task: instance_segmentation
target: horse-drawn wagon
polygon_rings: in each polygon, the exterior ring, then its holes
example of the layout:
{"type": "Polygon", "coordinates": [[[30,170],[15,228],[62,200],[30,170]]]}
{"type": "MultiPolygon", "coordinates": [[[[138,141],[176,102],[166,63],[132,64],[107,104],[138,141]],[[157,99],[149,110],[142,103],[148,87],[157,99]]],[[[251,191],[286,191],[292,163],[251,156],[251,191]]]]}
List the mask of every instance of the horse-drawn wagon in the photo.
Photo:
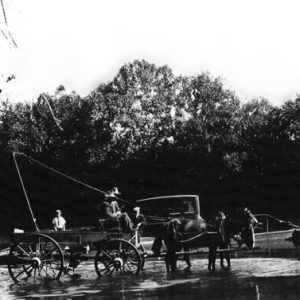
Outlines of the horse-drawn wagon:
{"type": "MultiPolygon", "coordinates": [[[[140,234],[138,225],[134,230],[128,231],[121,227],[119,222],[114,222],[113,226],[102,220],[101,227],[86,227],[61,231],[49,230],[50,229],[40,230],[39,228],[28,197],[16,158],[17,155],[22,155],[43,166],[49,168],[45,165],[29,157],[22,153],[13,153],[15,164],[35,229],[33,232],[26,232],[16,229],[10,236],[10,246],[8,252],[0,256],[0,264],[7,264],[10,276],[16,283],[23,282],[54,280],[58,280],[62,274],[75,269],[82,260],[93,260],[96,272],[99,277],[108,275],[131,274],[135,275],[139,273],[144,264],[145,259],[144,254],[144,249],[140,241],[140,234]]],[[[58,171],[51,169],[60,175],[64,175],[58,171]]],[[[91,187],[83,183],[86,187],[91,187]]]]}
{"type": "Polygon", "coordinates": [[[122,274],[130,274],[135,275],[139,273],[144,263],[144,253],[142,245],[139,242],[139,233],[137,229],[134,234],[130,233],[125,233],[119,228],[114,228],[98,231],[94,229],[82,228],[63,231],[40,230],[35,232],[25,233],[13,233],[11,236],[11,242],[9,254],[2,258],[2,262],[7,263],[10,276],[17,283],[24,282],[52,280],[59,280],[61,275],[75,269],[81,261],[88,260],[93,260],[96,272],[99,277],[106,276],[116,276],[122,274]]]}

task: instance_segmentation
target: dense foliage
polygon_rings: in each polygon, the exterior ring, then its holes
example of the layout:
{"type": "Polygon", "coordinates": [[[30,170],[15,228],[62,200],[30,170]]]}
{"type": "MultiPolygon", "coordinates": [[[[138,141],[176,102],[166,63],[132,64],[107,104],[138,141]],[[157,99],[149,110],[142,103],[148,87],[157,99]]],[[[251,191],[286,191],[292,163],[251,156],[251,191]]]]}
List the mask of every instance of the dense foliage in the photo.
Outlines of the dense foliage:
{"type": "MultiPolygon", "coordinates": [[[[158,67],[145,61],[136,61],[123,66],[112,81],[101,85],[84,99],[75,93],[67,94],[61,85],[53,95],[42,94],[35,103],[18,103],[2,102],[0,109],[0,154],[1,168],[0,177],[1,215],[2,228],[32,226],[12,156],[11,151],[22,152],[65,173],[104,190],[117,185],[127,200],[166,194],[200,194],[202,215],[206,216],[215,211],[245,204],[256,212],[266,212],[284,216],[299,213],[300,180],[300,98],[287,102],[280,108],[274,106],[264,99],[254,100],[243,105],[233,91],[225,89],[221,80],[206,73],[191,77],[175,76],[168,66],[158,67]]],[[[22,157],[17,157],[26,188],[40,225],[49,227],[54,210],[59,207],[63,210],[69,225],[91,224],[95,218],[95,205],[102,196],[51,172],[22,157]]]]}

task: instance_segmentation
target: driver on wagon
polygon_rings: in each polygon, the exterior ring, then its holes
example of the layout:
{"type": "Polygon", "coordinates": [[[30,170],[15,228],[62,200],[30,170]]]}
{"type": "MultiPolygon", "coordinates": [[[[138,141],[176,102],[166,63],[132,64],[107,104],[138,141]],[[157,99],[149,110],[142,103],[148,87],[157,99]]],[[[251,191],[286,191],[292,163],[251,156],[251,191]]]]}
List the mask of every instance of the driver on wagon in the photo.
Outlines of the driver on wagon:
{"type": "Polygon", "coordinates": [[[111,202],[110,203],[109,206],[110,206],[111,212],[113,218],[120,217],[122,213],[121,214],[121,209],[118,204],[117,200],[116,195],[120,195],[121,193],[119,192],[117,187],[113,187],[112,190],[108,191],[108,192],[105,196],[106,199],[111,202]]]}
{"type": "Polygon", "coordinates": [[[130,218],[126,212],[121,212],[121,209],[118,204],[116,195],[120,195],[121,193],[119,192],[117,187],[113,187],[112,190],[108,191],[106,195],[105,196],[105,200],[102,204],[102,209],[100,209],[101,214],[103,214],[105,219],[109,219],[119,221],[122,228],[125,232],[132,232],[133,230],[133,226],[132,222],[130,218]]]}

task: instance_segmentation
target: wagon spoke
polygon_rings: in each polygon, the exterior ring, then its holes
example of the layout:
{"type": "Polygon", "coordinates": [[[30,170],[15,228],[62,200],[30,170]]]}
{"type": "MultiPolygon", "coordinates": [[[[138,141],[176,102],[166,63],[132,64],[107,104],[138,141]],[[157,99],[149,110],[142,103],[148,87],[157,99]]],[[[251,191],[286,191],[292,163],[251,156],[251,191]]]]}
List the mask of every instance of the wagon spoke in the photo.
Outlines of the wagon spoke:
{"type": "Polygon", "coordinates": [[[109,273],[111,269],[110,268],[106,269],[108,268],[102,268],[104,269],[100,270],[100,272],[104,272],[105,274],[109,273]]]}
{"type": "Polygon", "coordinates": [[[41,261],[44,263],[54,263],[58,260],[54,258],[50,258],[52,259],[45,259],[41,261]]]}
{"type": "Polygon", "coordinates": [[[54,274],[55,276],[56,274],[55,270],[57,270],[59,271],[61,269],[61,265],[58,264],[54,262],[49,262],[51,263],[47,266],[47,265],[45,266],[48,267],[54,274]],[[52,265],[53,264],[55,265],[52,265]]]}
{"type": "Polygon", "coordinates": [[[33,251],[30,244],[28,244],[28,247],[31,253],[35,252],[33,251]]]}
{"type": "Polygon", "coordinates": [[[52,256],[52,258],[54,254],[55,256],[55,251],[57,254],[57,249],[53,249],[49,251],[49,252],[45,250],[44,254],[40,257],[41,260],[45,260],[43,259],[48,256],[52,256]]]}
{"type": "Polygon", "coordinates": [[[46,250],[40,258],[42,261],[47,255],[51,255],[54,251],[56,249],[52,249],[51,252],[47,252],[46,250]]]}
{"type": "Polygon", "coordinates": [[[99,270],[101,272],[106,271],[106,273],[110,272],[111,269],[109,268],[113,266],[113,263],[109,263],[111,264],[105,265],[103,266],[105,267],[99,270]]]}
{"type": "Polygon", "coordinates": [[[109,275],[113,275],[112,274],[115,269],[115,266],[113,266],[109,274],[109,275]]]}
{"type": "Polygon", "coordinates": [[[23,252],[24,254],[30,258],[32,257],[19,245],[17,245],[17,248],[23,252]]]}
{"type": "Polygon", "coordinates": [[[52,260],[54,261],[50,261],[50,264],[54,264],[58,267],[61,267],[61,264],[57,263],[56,260],[52,260]]]}
{"type": "Polygon", "coordinates": [[[137,266],[137,264],[134,264],[130,262],[126,262],[124,265],[126,264],[131,270],[131,267],[136,268],[137,266]]]}
{"type": "Polygon", "coordinates": [[[35,246],[36,246],[35,249],[36,247],[36,252],[35,250],[36,254],[37,258],[39,255],[39,245],[37,242],[35,246]]]}
{"type": "Polygon", "coordinates": [[[42,271],[44,271],[45,274],[45,270],[43,269],[43,265],[41,265],[37,268],[38,270],[39,277],[40,277],[42,282],[44,282],[45,276],[42,275],[42,271]]]}
{"type": "Polygon", "coordinates": [[[36,256],[40,258],[42,255],[42,248],[41,241],[41,237],[38,237],[36,244],[36,256]]]}
{"type": "Polygon", "coordinates": [[[33,267],[32,266],[28,266],[27,268],[23,268],[23,270],[16,275],[15,278],[18,278],[20,275],[24,273],[24,272],[28,275],[27,271],[31,268],[30,267],[33,269],[33,267]]]}
{"type": "Polygon", "coordinates": [[[32,265],[29,271],[27,268],[26,273],[31,276],[31,273],[33,269],[34,271],[34,267],[32,265]]]}
{"type": "Polygon", "coordinates": [[[131,269],[130,265],[129,265],[126,263],[124,263],[123,269],[125,270],[126,266],[127,268],[127,272],[128,270],[131,274],[132,273],[132,269],[131,269]]]}
{"type": "Polygon", "coordinates": [[[139,262],[137,261],[133,261],[132,259],[128,259],[124,262],[129,263],[133,265],[138,265],[139,262]]]}
{"type": "Polygon", "coordinates": [[[131,249],[124,249],[124,252],[129,255],[134,254],[135,254],[135,250],[131,249]]]}
{"type": "Polygon", "coordinates": [[[34,272],[34,282],[36,279],[36,273],[37,269],[35,267],[34,272]]]}
{"type": "Polygon", "coordinates": [[[57,265],[52,266],[54,265],[50,265],[49,268],[51,268],[52,272],[56,274],[57,274],[55,271],[55,270],[59,272],[61,270],[61,266],[57,265]]]}
{"type": "Polygon", "coordinates": [[[124,259],[129,259],[135,257],[136,257],[136,253],[137,252],[133,251],[129,253],[125,253],[123,256],[124,259]]]}
{"type": "Polygon", "coordinates": [[[107,258],[111,260],[112,259],[114,258],[112,257],[108,254],[108,253],[103,250],[103,252],[102,252],[107,258]]]}
{"type": "Polygon", "coordinates": [[[42,275],[41,274],[41,270],[40,268],[38,272],[40,279],[41,277],[41,281],[44,282],[44,279],[42,275]]]}
{"type": "Polygon", "coordinates": [[[109,249],[107,250],[110,254],[109,255],[110,259],[112,259],[116,257],[118,257],[118,251],[117,251],[113,249],[109,249]]]}
{"type": "Polygon", "coordinates": [[[47,269],[44,269],[44,265],[41,266],[41,270],[43,270],[46,275],[47,276],[52,277],[50,278],[55,279],[55,277],[51,275],[47,272],[47,269]]]}

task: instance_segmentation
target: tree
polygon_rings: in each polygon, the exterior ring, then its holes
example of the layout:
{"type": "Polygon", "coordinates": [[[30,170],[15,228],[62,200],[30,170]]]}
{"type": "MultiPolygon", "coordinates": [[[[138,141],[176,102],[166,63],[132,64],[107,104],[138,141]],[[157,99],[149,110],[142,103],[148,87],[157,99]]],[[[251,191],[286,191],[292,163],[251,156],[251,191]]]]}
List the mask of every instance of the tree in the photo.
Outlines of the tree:
{"type": "Polygon", "coordinates": [[[173,126],[173,121],[172,110],[175,106],[175,78],[172,72],[167,66],[157,67],[144,61],[136,61],[123,66],[115,77],[113,81],[106,86],[101,86],[93,96],[100,93],[103,100],[99,106],[98,120],[104,119],[111,129],[112,141],[111,153],[115,152],[115,156],[127,159],[141,151],[146,151],[164,142],[170,136],[173,126]]]}

